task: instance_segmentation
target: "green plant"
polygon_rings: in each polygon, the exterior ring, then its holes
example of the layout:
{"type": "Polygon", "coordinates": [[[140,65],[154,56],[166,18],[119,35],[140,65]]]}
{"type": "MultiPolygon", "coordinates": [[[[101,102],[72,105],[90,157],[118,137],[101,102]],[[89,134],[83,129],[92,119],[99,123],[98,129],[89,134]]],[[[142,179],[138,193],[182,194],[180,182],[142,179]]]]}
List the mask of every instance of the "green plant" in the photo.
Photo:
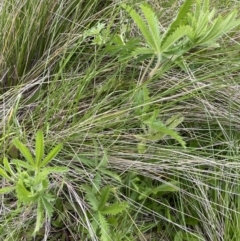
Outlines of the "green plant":
{"type": "Polygon", "coordinates": [[[30,149],[19,140],[17,138],[13,140],[13,144],[21,153],[25,160],[13,159],[8,161],[7,157],[4,157],[3,162],[3,168],[0,168],[0,175],[7,181],[6,186],[0,189],[0,194],[8,193],[14,191],[16,197],[18,201],[19,206],[23,205],[27,206],[37,204],[37,217],[35,229],[33,233],[35,235],[39,230],[41,228],[44,217],[44,211],[48,218],[51,218],[53,211],[53,206],[52,202],[55,200],[54,195],[51,194],[51,187],[56,184],[50,182],[50,174],[55,173],[60,173],[67,172],[69,168],[58,166],[48,167],[48,165],[54,158],[59,152],[62,148],[62,144],[59,144],[56,146],[44,157],[44,140],[43,133],[40,129],[36,134],[35,155],[34,159],[32,155],[30,149]]]}
{"type": "Polygon", "coordinates": [[[179,124],[183,122],[184,118],[179,115],[175,115],[166,120],[165,123],[161,121],[159,117],[160,113],[160,110],[151,106],[149,102],[150,102],[150,98],[148,89],[146,85],[142,85],[136,92],[134,96],[135,113],[138,118],[140,122],[143,133],[141,134],[135,135],[136,139],[140,141],[138,144],[138,152],[143,153],[147,150],[146,146],[148,143],[155,142],[162,140],[167,136],[169,136],[180,144],[181,144],[183,148],[187,148],[185,142],[181,136],[177,132],[174,128],[176,128],[179,124]]]}
{"type": "Polygon", "coordinates": [[[240,24],[240,20],[236,20],[237,11],[235,10],[224,18],[220,15],[214,19],[215,10],[209,11],[209,0],[196,0],[195,10],[192,12],[191,8],[194,2],[193,0],[186,0],[179,10],[175,19],[164,32],[161,32],[159,26],[159,21],[155,13],[152,9],[151,6],[145,3],[140,4],[140,8],[144,14],[146,22],[138,12],[128,5],[122,3],[122,7],[127,11],[138,27],[145,41],[135,46],[135,49],[128,53],[128,58],[134,58],[138,56],[145,56],[145,59],[150,57],[152,58],[141,79],[140,84],[157,74],[162,65],[168,60],[175,61],[181,66],[184,66],[178,60],[185,53],[192,49],[200,46],[215,47],[219,46],[216,41],[220,37],[239,25],[240,24]],[[158,59],[155,65],[151,70],[147,78],[145,76],[148,69],[152,64],[155,59],[158,59]]]}
{"type": "Polygon", "coordinates": [[[92,186],[88,185],[84,185],[83,188],[85,193],[85,197],[90,206],[91,225],[95,233],[99,233],[102,241],[106,241],[110,240],[114,237],[114,233],[110,227],[117,227],[117,215],[118,215],[127,209],[128,205],[127,202],[121,202],[113,200],[116,198],[111,197],[110,193],[115,193],[114,187],[106,186],[100,189],[101,176],[97,174],[94,179],[92,186]]]}

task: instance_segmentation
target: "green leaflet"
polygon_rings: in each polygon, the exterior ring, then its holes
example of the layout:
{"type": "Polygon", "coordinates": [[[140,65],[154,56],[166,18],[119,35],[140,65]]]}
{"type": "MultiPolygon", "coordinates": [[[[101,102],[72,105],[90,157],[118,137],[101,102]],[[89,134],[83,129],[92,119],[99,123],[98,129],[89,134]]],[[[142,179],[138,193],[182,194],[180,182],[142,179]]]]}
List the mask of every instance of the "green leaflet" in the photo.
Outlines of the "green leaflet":
{"type": "Polygon", "coordinates": [[[50,152],[44,159],[41,163],[40,166],[41,167],[45,166],[46,165],[51,161],[52,161],[55,156],[60,152],[63,146],[62,144],[59,144],[53,148],[50,152]]]}
{"type": "Polygon", "coordinates": [[[193,0],[186,0],[180,8],[177,15],[175,19],[171,24],[168,29],[165,33],[163,38],[161,42],[161,45],[165,44],[166,41],[169,35],[170,35],[180,26],[186,25],[186,21],[185,20],[187,15],[190,11],[193,4],[193,0]]]}
{"type": "Polygon", "coordinates": [[[20,141],[18,139],[14,139],[13,142],[13,143],[16,147],[21,153],[24,157],[29,163],[31,165],[34,167],[36,166],[36,165],[33,158],[31,153],[27,147],[20,141]]]}
{"type": "Polygon", "coordinates": [[[125,211],[128,206],[129,205],[125,202],[121,202],[123,203],[115,203],[106,207],[101,210],[101,213],[105,215],[116,215],[124,211],[125,211]]]}
{"type": "Polygon", "coordinates": [[[3,187],[5,188],[0,188],[0,194],[6,194],[11,192],[16,189],[14,188],[16,187],[3,187]]]}
{"type": "Polygon", "coordinates": [[[160,54],[160,49],[161,41],[159,24],[158,19],[155,13],[149,5],[145,3],[144,3],[140,5],[140,7],[145,16],[146,22],[147,20],[149,30],[149,34],[152,39],[152,40],[154,43],[154,48],[158,54],[159,52],[160,54]]]}
{"type": "Polygon", "coordinates": [[[43,205],[40,199],[38,200],[37,213],[37,217],[35,227],[33,234],[34,235],[39,231],[42,225],[44,216],[44,210],[43,205]]]}
{"type": "Polygon", "coordinates": [[[1,168],[0,169],[0,176],[1,176],[10,181],[13,181],[11,177],[1,168]]]}
{"type": "Polygon", "coordinates": [[[101,210],[103,209],[107,202],[109,197],[110,193],[111,190],[109,186],[105,186],[107,187],[102,188],[100,194],[98,208],[98,210],[102,211],[101,210]]]}
{"type": "Polygon", "coordinates": [[[154,40],[150,34],[149,33],[149,29],[142,18],[134,9],[129,6],[125,4],[122,4],[122,7],[127,11],[134,21],[140,30],[141,32],[150,47],[155,48],[155,44],[154,40]]]}
{"type": "Polygon", "coordinates": [[[104,241],[110,241],[111,239],[109,235],[110,232],[108,231],[110,230],[109,225],[105,217],[99,212],[98,211],[98,216],[99,222],[101,229],[100,227],[101,236],[101,240],[104,241]]]}
{"type": "Polygon", "coordinates": [[[158,121],[153,122],[147,121],[143,122],[153,131],[157,133],[156,134],[154,133],[146,136],[146,139],[149,140],[155,141],[160,139],[164,137],[165,135],[169,135],[170,136],[177,141],[182,145],[182,147],[186,148],[186,144],[185,142],[179,134],[175,131],[174,130],[167,127],[163,125],[158,121]]]}
{"type": "MultiPolygon", "coordinates": [[[[171,35],[168,35],[163,43],[161,47],[161,51],[163,52],[168,51],[168,49],[172,46],[180,39],[184,36],[192,36],[193,34],[193,29],[189,26],[188,26],[182,25],[184,26],[180,26],[174,31],[173,31],[171,35]]],[[[178,52],[178,49],[177,50],[178,52]]]]}
{"type": "Polygon", "coordinates": [[[44,153],[44,140],[43,133],[40,129],[36,134],[36,138],[35,151],[36,158],[35,163],[36,161],[36,167],[39,167],[40,163],[42,160],[44,153]]]}

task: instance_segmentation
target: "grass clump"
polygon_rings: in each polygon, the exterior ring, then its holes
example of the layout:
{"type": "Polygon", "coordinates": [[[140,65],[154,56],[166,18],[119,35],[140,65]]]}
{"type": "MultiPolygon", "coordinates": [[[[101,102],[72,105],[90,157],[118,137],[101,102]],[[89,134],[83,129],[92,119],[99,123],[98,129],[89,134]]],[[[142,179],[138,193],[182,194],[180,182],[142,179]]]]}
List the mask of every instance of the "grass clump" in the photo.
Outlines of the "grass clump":
{"type": "Polygon", "coordinates": [[[146,3],[115,1],[44,0],[39,2],[10,0],[2,3],[0,14],[1,39],[0,44],[1,85],[0,90],[1,122],[0,149],[1,201],[0,234],[4,240],[161,240],[177,241],[196,240],[239,240],[239,173],[238,169],[239,139],[239,65],[238,61],[239,33],[238,2],[227,1],[187,0],[180,6],[178,1],[163,1],[161,5],[153,0],[146,3]]]}

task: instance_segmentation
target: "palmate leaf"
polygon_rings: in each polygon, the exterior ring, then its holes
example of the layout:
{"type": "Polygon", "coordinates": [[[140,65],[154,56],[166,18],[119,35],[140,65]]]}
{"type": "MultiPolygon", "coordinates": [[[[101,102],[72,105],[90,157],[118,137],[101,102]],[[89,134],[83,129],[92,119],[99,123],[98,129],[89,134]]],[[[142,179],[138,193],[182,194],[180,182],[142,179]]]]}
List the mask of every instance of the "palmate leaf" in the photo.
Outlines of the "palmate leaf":
{"type": "Polygon", "coordinates": [[[127,202],[123,202],[119,203],[115,203],[111,205],[105,207],[101,210],[101,214],[108,215],[115,215],[120,213],[126,210],[128,206],[127,202]]]}
{"type": "Polygon", "coordinates": [[[140,15],[131,7],[125,4],[123,4],[121,5],[124,10],[128,12],[128,13],[134,21],[140,30],[146,41],[150,47],[155,48],[155,44],[154,40],[151,35],[148,27],[140,15]]]}
{"type": "Polygon", "coordinates": [[[53,148],[50,152],[44,159],[40,164],[39,166],[42,167],[46,165],[51,161],[52,161],[55,156],[60,152],[63,146],[62,144],[59,144],[53,148]]]}
{"type": "Polygon", "coordinates": [[[34,167],[36,166],[33,158],[31,153],[27,147],[20,141],[18,139],[14,139],[13,142],[13,143],[15,146],[21,153],[24,157],[29,163],[31,165],[34,167]]]}
{"type": "Polygon", "coordinates": [[[36,142],[35,147],[36,163],[36,167],[40,167],[39,166],[44,154],[44,138],[43,133],[40,129],[36,134],[36,142]]]}

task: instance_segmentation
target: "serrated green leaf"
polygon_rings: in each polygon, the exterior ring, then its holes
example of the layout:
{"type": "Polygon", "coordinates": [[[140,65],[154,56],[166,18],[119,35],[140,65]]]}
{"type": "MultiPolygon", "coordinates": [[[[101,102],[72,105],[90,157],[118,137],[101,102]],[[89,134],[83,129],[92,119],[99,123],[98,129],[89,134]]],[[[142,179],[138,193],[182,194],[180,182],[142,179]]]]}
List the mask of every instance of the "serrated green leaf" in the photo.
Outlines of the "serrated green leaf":
{"type": "MultiPolygon", "coordinates": [[[[195,19],[196,25],[197,26],[192,26],[194,29],[195,34],[195,38],[197,41],[199,37],[203,36],[206,32],[207,31],[209,30],[209,20],[208,15],[209,17],[209,11],[205,12],[201,11],[198,19],[195,19]]],[[[212,15],[214,12],[214,10],[212,10],[212,15]]]]}
{"type": "Polygon", "coordinates": [[[53,167],[55,166],[51,167],[46,167],[41,169],[41,171],[48,175],[52,173],[61,173],[68,172],[69,170],[69,168],[65,167],[57,166],[53,167]]]}
{"type": "Polygon", "coordinates": [[[0,188],[0,194],[4,194],[12,192],[14,189],[15,191],[15,187],[3,187],[5,188],[0,188]]]}
{"type": "Polygon", "coordinates": [[[45,193],[45,195],[40,197],[45,210],[48,217],[51,218],[53,213],[53,205],[49,202],[52,201],[55,199],[50,195],[46,195],[45,193]]]}
{"type": "Polygon", "coordinates": [[[125,202],[120,202],[122,203],[115,203],[111,205],[105,207],[101,210],[101,214],[108,215],[115,215],[120,213],[126,210],[128,206],[129,205],[125,202]]]}
{"type": "Polygon", "coordinates": [[[28,170],[35,170],[35,168],[31,165],[26,162],[22,161],[23,160],[14,159],[10,161],[12,162],[11,163],[17,166],[23,167],[24,168],[28,170]]]}
{"type": "Polygon", "coordinates": [[[98,217],[101,235],[101,241],[110,241],[111,239],[109,235],[110,234],[110,230],[109,225],[105,217],[99,212],[98,213],[98,217]]]}
{"type": "Polygon", "coordinates": [[[224,33],[226,33],[236,27],[240,25],[240,19],[234,19],[237,17],[237,13],[238,13],[236,9],[230,14],[229,15],[224,21],[224,25],[225,25],[223,32],[224,30],[224,33]]]}
{"type": "Polygon", "coordinates": [[[102,211],[101,210],[103,209],[107,202],[110,194],[111,189],[110,186],[107,186],[105,187],[100,190],[100,195],[99,199],[98,210],[102,211]]]}
{"type": "Polygon", "coordinates": [[[237,13],[237,11],[234,11],[231,13],[224,19],[220,16],[215,20],[211,28],[210,29],[200,41],[200,44],[204,44],[208,42],[212,42],[216,39],[220,37],[221,35],[225,34],[232,29],[236,27],[240,24],[240,23],[239,19],[238,21],[235,20],[237,13]]]}
{"type": "Polygon", "coordinates": [[[119,175],[117,174],[112,171],[100,168],[101,169],[97,169],[102,173],[105,174],[113,178],[121,183],[122,181],[119,175]]]}
{"type": "MultiPolygon", "coordinates": [[[[85,197],[90,205],[93,211],[96,211],[94,212],[98,211],[98,206],[99,204],[97,199],[95,195],[90,191],[89,191],[85,193],[85,197]]],[[[85,190],[86,191],[86,188],[85,190]]]]}
{"type": "Polygon", "coordinates": [[[121,4],[122,8],[125,9],[134,21],[140,30],[145,39],[149,46],[152,46],[150,47],[155,48],[155,44],[153,39],[150,33],[149,34],[149,29],[145,23],[142,18],[134,9],[129,6],[125,4],[121,4]]]}
{"type": "Polygon", "coordinates": [[[38,185],[43,182],[43,181],[49,179],[47,177],[48,175],[49,174],[43,171],[41,171],[36,174],[38,175],[35,175],[33,185],[34,186],[36,187],[38,185]]]}
{"type": "Polygon", "coordinates": [[[39,130],[36,134],[36,142],[35,147],[36,163],[36,167],[38,168],[42,160],[44,153],[44,138],[42,130],[39,130]]]}
{"type": "Polygon", "coordinates": [[[139,55],[151,55],[155,54],[155,51],[152,49],[143,47],[139,47],[137,48],[133,51],[131,52],[131,56],[133,57],[137,57],[139,55]]]}
{"type": "Polygon", "coordinates": [[[201,235],[195,233],[191,233],[182,231],[178,231],[175,235],[174,237],[174,241],[200,241],[205,240],[205,238],[201,235]]]}
{"type": "Polygon", "coordinates": [[[150,33],[152,37],[154,44],[154,48],[157,53],[160,53],[160,45],[161,41],[160,32],[159,23],[157,17],[155,13],[152,9],[147,3],[144,3],[140,5],[140,7],[145,16],[146,20],[148,24],[150,33]]]}
{"type": "Polygon", "coordinates": [[[193,4],[193,0],[185,0],[185,1],[180,8],[176,17],[174,21],[173,21],[164,35],[163,39],[162,40],[161,45],[165,44],[165,42],[169,35],[170,35],[181,25],[185,25],[185,19],[186,19],[188,14],[190,11],[193,4]]]}
{"type": "Polygon", "coordinates": [[[98,168],[106,168],[108,164],[108,158],[107,153],[104,149],[104,153],[101,161],[99,165],[98,164],[98,168]]]}
{"type": "Polygon", "coordinates": [[[170,136],[177,141],[182,145],[182,147],[186,148],[186,144],[185,142],[179,134],[175,131],[174,130],[167,127],[161,122],[159,121],[152,122],[152,123],[148,121],[143,122],[148,125],[156,134],[150,135],[146,137],[149,140],[156,140],[156,136],[157,138],[159,137],[161,138],[165,136],[165,135],[169,135],[170,136]]]}
{"type": "Polygon", "coordinates": [[[197,43],[200,44],[204,44],[208,42],[209,41],[214,41],[220,33],[220,35],[224,34],[221,32],[223,25],[222,27],[223,21],[223,20],[221,16],[218,17],[218,18],[214,20],[212,27],[210,27],[210,29],[206,32],[204,32],[204,36],[201,38],[200,39],[197,43]]]}
{"type": "Polygon", "coordinates": [[[18,139],[14,139],[13,142],[13,143],[15,146],[21,153],[24,157],[29,163],[31,165],[34,167],[36,166],[33,158],[31,153],[27,147],[20,141],[18,139]]]}
{"type": "Polygon", "coordinates": [[[207,12],[209,8],[209,0],[203,0],[203,9],[202,7],[203,11],[203,12],[207,12]]]}
{"type": "Polygon", "coordinates": [[[185,117],[181,117],[180,115],[174,115],[168,119],[165,123],[165,125],[169,128],[176,128],[179,124],[183,122],[184,118],[185,117]]]}
{"type": "Polygon", "coordinates": [[[153,193],[156,194],[159,192],[164,192],[162,193],[169,192],[176,192],[180,190],[179,186],[179,182],[175,181],[173,181],[171,182],[165,183],[157,187],[153,188],[153,193]]]}
{"type": "Polygon", "coordinates": [[[189,26],[181,26],[176,29],[176,30],[172,32],[172,34],[167,36],[164,42],[161,46],[161,52],[168,51],[168,49],[174,45],[174,43],[175,43],[184,36],[189,35],[187,34],[192,35],[192,31],[193,31],[191,27],[189,26]]]}
{"type": "Polygon", "coordinates": [[[1,176],[10,181],[14,181],[13,180],[1,167],[0,170],[0,176],[1,176]]]}
{"type": "Polygon", "coordinates": [[[53,148],[50,152],[44,159],[39,166],[42,167],[46,165],[51,161],[53,160],[56,155],[60,152],[63,146],[62,144],[59,144],[53,148]]]}
{"type": "Polygon", "coordinates": [[[15,173],[14,173],[8,160],[5,156],[3,160],[4,168],[12,177],[15,177],[15,173]]]}
{"type": "Polygon", "coordinates": [[[80,157],[79,160],[80,158],[80,162],[89,167],[96,167],[97,165],[96,161],[93,159],[88,159],[84,157],[80,157]]]}
{"type": "Polygon", "coordinates": [[[34,235],[39,231],[43,224],[44,211],[42,202],[41,201],[41,200],[38,201],[37,212],[37,216],[35,228],[33,234],[34,235]]]}
{"type": "Polygon", "coordinates": [[[194,18],[195,20],[199,19],[199,18],[201,11],[201,7],[200,0],[196,0],[195,9],[194,14],[194,18]]]}
{"type": "Polygon", "coordinates": [[[19,201],[25,203],[29,203],[35,201],[37,198],[38,197],[34,194],[33,194],[26,189],[23,183],[23,180],[22,179],[18,180],[18,181],[16,185],[16,191],[17,197],[19,201]]]}

